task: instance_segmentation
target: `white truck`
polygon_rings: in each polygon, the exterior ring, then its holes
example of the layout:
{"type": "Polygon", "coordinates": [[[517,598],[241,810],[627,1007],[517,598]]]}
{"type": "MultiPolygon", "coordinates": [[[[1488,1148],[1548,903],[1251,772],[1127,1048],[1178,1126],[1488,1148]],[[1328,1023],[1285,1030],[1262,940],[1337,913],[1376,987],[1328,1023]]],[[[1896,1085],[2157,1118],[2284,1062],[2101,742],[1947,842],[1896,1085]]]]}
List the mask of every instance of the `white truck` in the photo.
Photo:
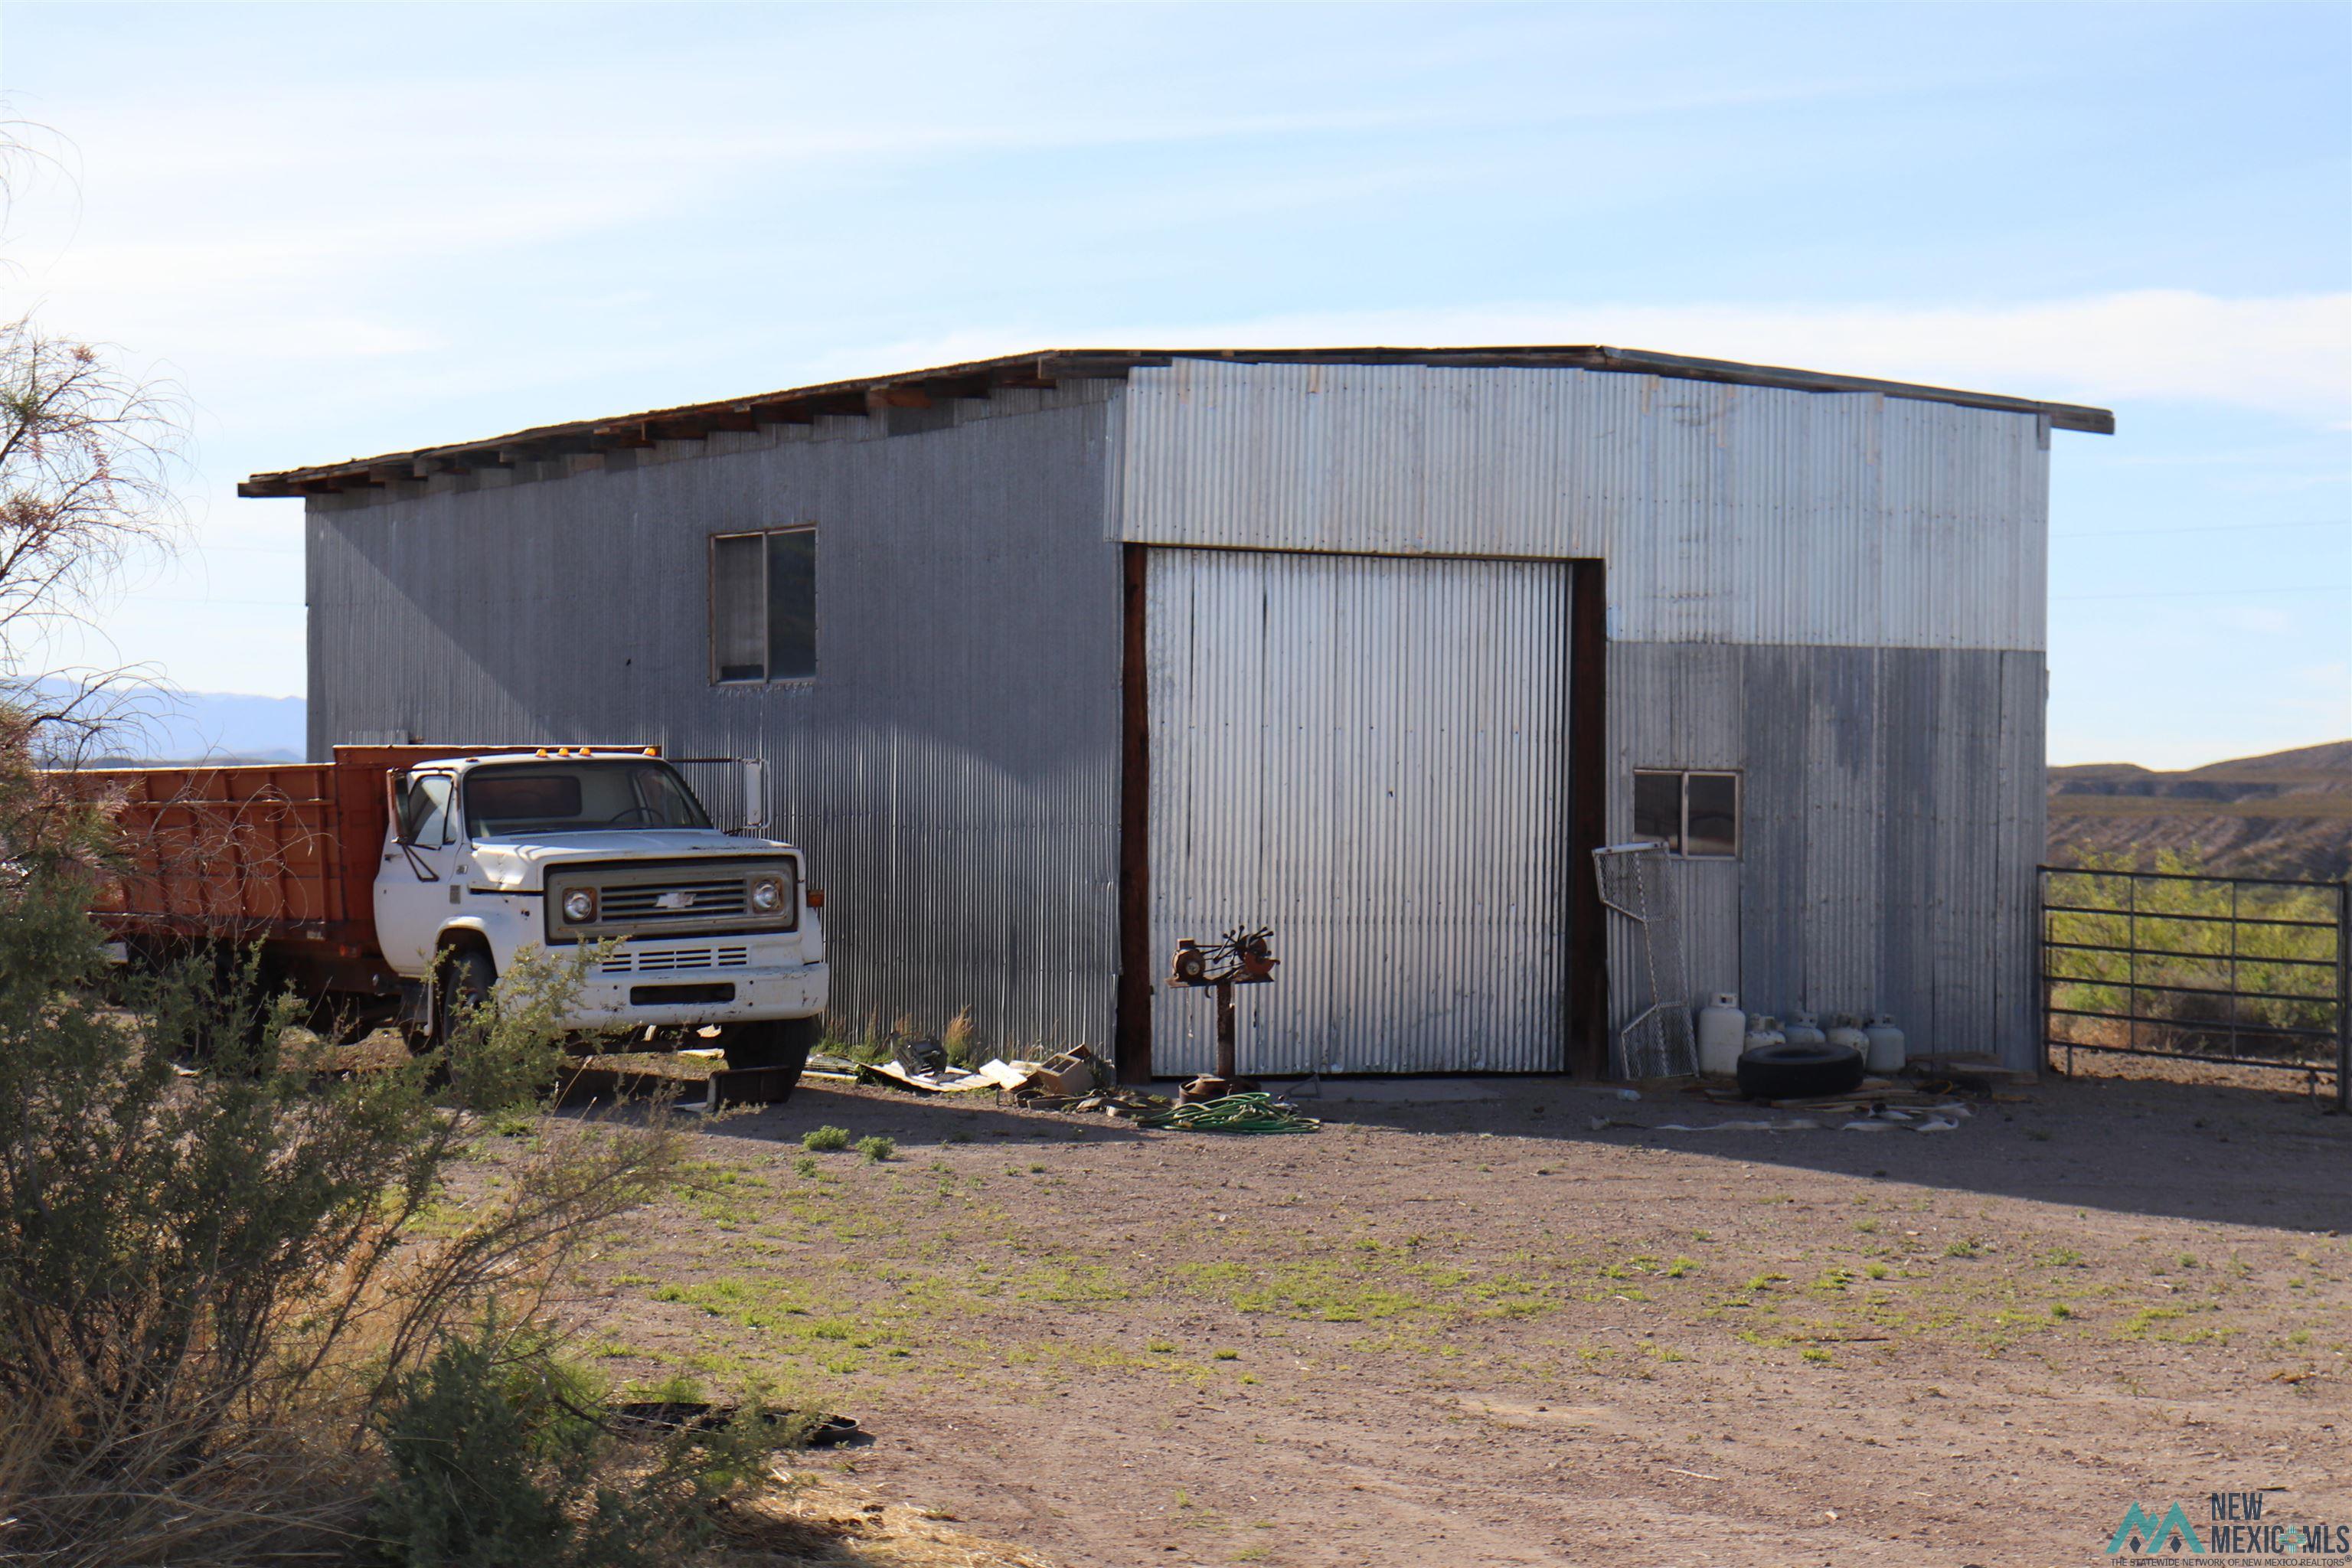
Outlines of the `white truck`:
{"type": "Polygon", "coordinates": [[[297,986],[320,1012],[445,1036],[454,1003],[480,998],[527,947],[563,954],[587,947],[590,962],[564,1024],[574,1030],[635,1030],[640,1049],[718,1039],[730,1068],[770,1068],[788,1093],[819,1033],[829,994],[819,890],[809,887],[804,855],[791,844],[720,831],[679,773],[652,747],[337,747],[332,763],[85,772],[78,787],[114,800],[133,870],[106,889],[94,912],[127,947],[158,952],[192,942],[260,943],[270,980],[297,986]]]}

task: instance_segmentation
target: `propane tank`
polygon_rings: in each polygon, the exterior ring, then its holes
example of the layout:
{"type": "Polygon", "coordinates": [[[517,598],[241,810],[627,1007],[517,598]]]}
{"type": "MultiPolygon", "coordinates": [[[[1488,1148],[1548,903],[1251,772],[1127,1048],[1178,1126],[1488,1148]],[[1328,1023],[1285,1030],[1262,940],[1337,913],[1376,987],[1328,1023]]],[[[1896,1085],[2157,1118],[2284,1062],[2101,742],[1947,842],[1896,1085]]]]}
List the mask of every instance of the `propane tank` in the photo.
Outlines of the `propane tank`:
{"type": "Polygon", "coordinates": [[[1889,1016],[1882,1014],[1875,1016],[1864,1031],[1866,1038],[1866,1066],[1869,1072],[1885,1075],[1900,1071],[1906,1063],[1906,1037],[1889,1016]]]}
{"type": "Polygon", "coordinates": [[[1743,1040],[1743,1050],[1753,1050],[1785,1043],[1785,1037],[1777,1029],[1775,1018],[1763,1015],[1750,1015],[1743,1040]]]}
{"type": "Polygon", "coordinates": [[[1869,1044],[1868,1037],[1854,1022],[1851,1016],[1842,1014],[1832,1016],[1825,1038],[1828,1045],[1851,1049],[1858,1055],[1866,1055],[1869,1044]]]}
{"type": "Polygon", "coordinates": [[[1739,1008],[1735,994],[1715,994],[1709,1005],[1698,1012],[1696,1032],[1701,1073],[1729,1076],[1736,1071],[1738,1058],[1743,1048],[1745,1016],[1739,1008]]]}
{"type": "Polygon", "coordinates": [[[1800,1012],[1793,1015],[1783,1031],[1786,1041],[1789,1045],[1821,1046],[1826,1037],[1815,1020],[1815,1016],[1808,1012],[1800,1012]]]}

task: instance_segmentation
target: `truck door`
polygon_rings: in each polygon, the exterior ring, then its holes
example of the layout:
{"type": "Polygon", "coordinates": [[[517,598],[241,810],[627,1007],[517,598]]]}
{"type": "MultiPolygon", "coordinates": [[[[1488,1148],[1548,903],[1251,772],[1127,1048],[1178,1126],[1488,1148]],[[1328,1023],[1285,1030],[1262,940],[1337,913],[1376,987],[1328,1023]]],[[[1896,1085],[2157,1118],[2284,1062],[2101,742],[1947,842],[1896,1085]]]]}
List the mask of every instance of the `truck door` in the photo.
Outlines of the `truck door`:
{"type": "Polygon", "coordinates": [[[462,903],[462,879],[454,874],[461,847],[456,817],[456,779],[449,773],[420,773],[403,776],[394,793],[393,817],[374,885],[374,910],[378,945],[387,962],[397,972],[415,976],[427,969],[436,936],[453,904],[462,903]]]}

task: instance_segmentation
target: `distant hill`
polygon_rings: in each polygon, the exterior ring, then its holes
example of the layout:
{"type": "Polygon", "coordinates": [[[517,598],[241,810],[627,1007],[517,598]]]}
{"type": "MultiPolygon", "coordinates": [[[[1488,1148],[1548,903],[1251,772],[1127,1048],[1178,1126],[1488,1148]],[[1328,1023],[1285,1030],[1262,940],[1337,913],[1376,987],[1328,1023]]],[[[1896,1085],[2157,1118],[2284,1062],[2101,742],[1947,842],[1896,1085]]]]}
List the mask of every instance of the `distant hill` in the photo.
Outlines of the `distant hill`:
{"type": "Polygon", "coordinates": [[[2123,763],[2086,764],[2048,769],[2050,862],[2079,865],[2086,854],[2151,866],[2159,851],[2170,849],[2201,868],[2223,874],[2270,875],[2337,881],[2352,875],[2352,741],[2342,741],[2166,773],[2123,763]]]}
{"type": "MultiPolygon", "coordinates": [[[[298,761],[307,754],[306,703],[304,699],[177,690],[142,683],[121,683],[86,701],[80,710],[109,721],[89,762],[124,764],[203,760],[219,763],[298,761]]],[[[31,683],[28,698],[58,704],[72,700],[79,689],[70,681],[47,677],[31,683]]]]}

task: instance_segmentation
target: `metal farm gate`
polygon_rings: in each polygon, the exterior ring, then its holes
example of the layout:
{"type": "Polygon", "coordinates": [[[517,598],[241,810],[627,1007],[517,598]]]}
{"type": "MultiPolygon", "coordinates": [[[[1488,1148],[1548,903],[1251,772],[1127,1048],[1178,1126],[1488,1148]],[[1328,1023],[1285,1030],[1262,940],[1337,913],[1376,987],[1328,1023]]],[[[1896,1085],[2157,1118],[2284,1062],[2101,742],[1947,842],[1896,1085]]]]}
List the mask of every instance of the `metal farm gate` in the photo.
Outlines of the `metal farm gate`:
{"type": "Polygon", "coordinates": [[[2045,1045],[2054,1063],[2063,1050],[2068,1072],[2075,1051],[2225,1064],[2305,1073],[2315,1094],[2320,1078],[2332,1075],[2337,1108],[2352,1105],[2352,883],[2045,867],[2041,868],[2045,1045]]]}

